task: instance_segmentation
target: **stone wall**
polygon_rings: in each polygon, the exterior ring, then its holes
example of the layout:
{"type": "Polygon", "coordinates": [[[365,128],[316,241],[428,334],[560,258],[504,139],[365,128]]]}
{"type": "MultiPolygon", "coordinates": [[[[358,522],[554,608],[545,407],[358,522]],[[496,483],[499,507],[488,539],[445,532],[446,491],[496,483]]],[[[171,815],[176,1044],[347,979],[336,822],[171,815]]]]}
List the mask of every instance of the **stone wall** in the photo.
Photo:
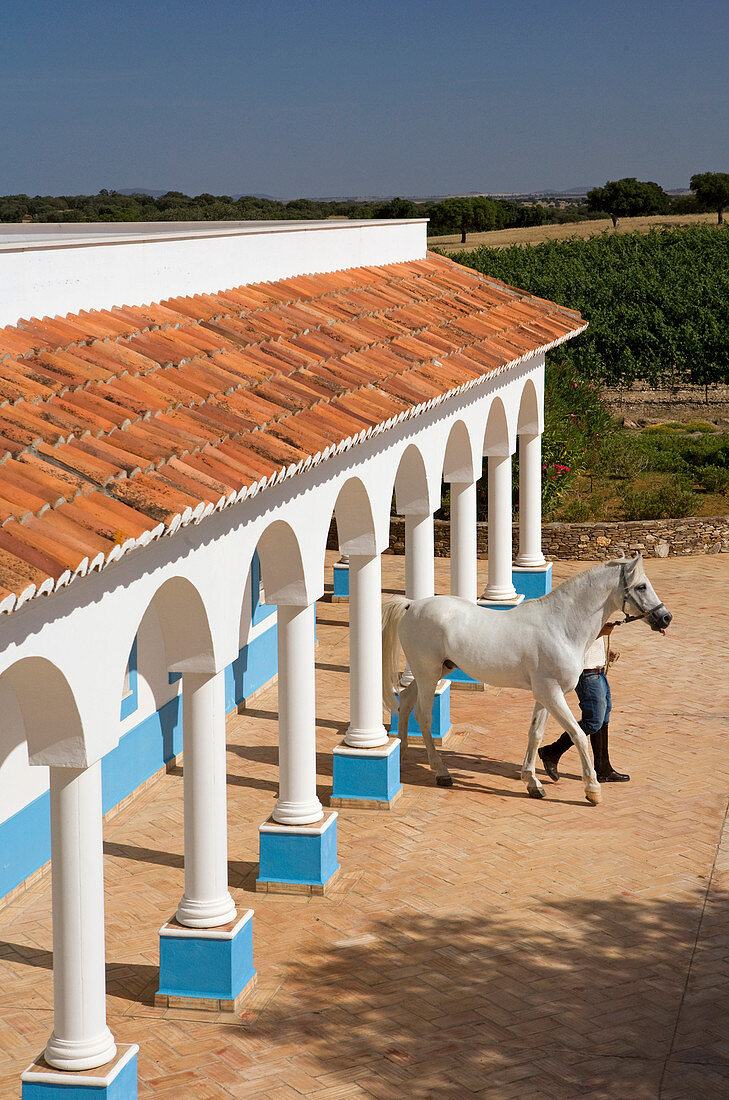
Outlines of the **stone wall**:
{"type": "MultiPolygon", "coordinates": [[[[664,557],[678,555],[729,552],[729,515],[711,518],[697,517],[658,520],[578,523],[552,523],[543,525],[543,550],[547,559],[604,560],[639,550],[646,556],[664,557]]],[[[435,520],[435,556],[448,556],[450,549],[449,526],[447,521],[435,520]]],[[[404,554],[404,519],[394,516],[391,521],[391,551],[397,554],[404,554]]],[[[487,558],[487,539],[488,523],[478,523],[478,556],[487,558]]],[[[518,550],[518,527],[513,525],[514,557],[518,550]]],[[[330,535],[330,546],[336,549],[336,536],[334,526],[330,535]]]]}

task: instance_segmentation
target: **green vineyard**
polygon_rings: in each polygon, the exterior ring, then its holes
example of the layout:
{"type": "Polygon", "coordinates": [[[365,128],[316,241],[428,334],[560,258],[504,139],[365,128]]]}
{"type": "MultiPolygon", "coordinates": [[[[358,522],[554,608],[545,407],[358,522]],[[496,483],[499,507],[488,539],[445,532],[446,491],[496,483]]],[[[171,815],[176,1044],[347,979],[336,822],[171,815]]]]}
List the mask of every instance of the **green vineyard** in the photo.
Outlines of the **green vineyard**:
{"type": "Polygon", "coordinates": [[[583,337],[558,351],[559,357],[575,368],[583,377],[613,385],[627,385],[640,380],[651,386],[698,384],[706,387],[729,380],[729,226],[698,226],[629,234],[606,234],[588,239],[573,239],[498,250],[482,248],[453,255],[457,261],[533,293],[579,310],[591,325],[583,337]]]}

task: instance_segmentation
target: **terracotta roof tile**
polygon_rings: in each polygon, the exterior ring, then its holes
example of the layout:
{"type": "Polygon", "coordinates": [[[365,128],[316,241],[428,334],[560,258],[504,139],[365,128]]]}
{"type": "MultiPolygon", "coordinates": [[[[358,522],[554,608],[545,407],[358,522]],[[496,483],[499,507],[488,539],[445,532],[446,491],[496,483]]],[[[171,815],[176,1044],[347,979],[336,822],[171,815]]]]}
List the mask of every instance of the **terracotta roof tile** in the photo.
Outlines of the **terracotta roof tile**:
{"type": "Polygon", "coordinates": [[[582,331],[580,314],[471,271],[437,255],[420,260],[296,277],[152,303],[24,320],[0,330],[0,604],[5,611],[114,560],[128,549],[195,520],[362,438],[364,434],[582,331]]]}

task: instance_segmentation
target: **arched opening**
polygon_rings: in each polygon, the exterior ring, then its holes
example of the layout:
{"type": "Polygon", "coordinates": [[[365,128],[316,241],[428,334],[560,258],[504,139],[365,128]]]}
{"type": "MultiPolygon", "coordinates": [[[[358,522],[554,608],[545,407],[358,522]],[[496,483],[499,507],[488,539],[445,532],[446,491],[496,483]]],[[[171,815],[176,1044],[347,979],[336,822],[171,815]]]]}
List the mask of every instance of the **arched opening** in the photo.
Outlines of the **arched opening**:
{"type": "Polygon", "coordinates": [[[0,675],[0,849],[4,853],[0,865],[0,897],[4,896],[50,859],[49,773],[46,764],[64,764],[74,767],[85,767],[87,756],[82,723],[73,693],[63,673],[48,659],[30,656],[21,660],[0,675]]]}
{"type": "MultiPolygon", "coordinates": [[[[74,695],[65,677],[55,664],[43,657],[27,657],[8,668],[0,679],[12,689],[23,724],[30,763],[82,768],[88,765],[85,739],[81,719],[74,695]]],[[[5,716],[3,716],[3,730],[5,730],[5,716]]]]}
{"type": "Polygon", "coordinates": [[[517,422],[517,434],[532,435],[540,434],[543,429],[543,415],[536,387],[532,379],[527,379],[522,391],[517,422]]]}
{"type": "Polygon", "coordinates": [[[514,434],[509,424],[504,404],[499,397],[495,397],[490,407],[484,435],[483,454],[487,456],[507,456],[513,453],[515,448],[514,434]]]}
{"type": "Polygon", "coordinates": [[[423,457],[417,445],[410,444],[404,452],[400,460],[395,479],[394,488],[397,513],[401,515],[424,515],[432,513],[438,505],[439,500],[432,490],[423,457]]]}
{"type": "Polygon", "coordinates": [[[348,480],[342,487],[338,495],[334,509],[336,521],[339,548],[342,553],[348,555],[374,555],[377,551],[377,541],[372,504],[366,489],[361,480],[355,477],[348,480]]]}
{"type": "Polygon", "coordinates": [[[256,549],[260,562],[260,572],[267,603],[304,605],[310,603],[311,587],[305,574],[301,549],[297,536],[289,524],[282,520],[276,520],[266,528],[260,538],[256,549]]]}

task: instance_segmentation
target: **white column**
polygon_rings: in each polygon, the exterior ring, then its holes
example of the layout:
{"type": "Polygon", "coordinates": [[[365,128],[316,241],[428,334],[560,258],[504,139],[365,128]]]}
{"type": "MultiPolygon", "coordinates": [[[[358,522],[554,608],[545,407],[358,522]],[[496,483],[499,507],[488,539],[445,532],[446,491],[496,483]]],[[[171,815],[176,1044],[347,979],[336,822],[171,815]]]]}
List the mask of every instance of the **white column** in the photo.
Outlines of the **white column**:
{"type": "Polygon", "coordinates": [[[515,565],[522,567],[539,567],[546,564],[541,545],[542,516],[541,511],[541,434],[519,434],[519,551],[515,565]]]}
{"type": "MultiPolygon", "coordinates": [[[[420,515],[405,515],[405,582],[406,596],[411,599],[421,599],[434,595],[434,529],[432,513],[420,515]]],[[[399,682],[406,687],[414,678],[407,661],[399,682]]]]}
{"type": "Polygon", "coordinates": [[[512,527],[511,456],[498,456],[488,455],[488,582],[483,597],[488,600],[507,600],[516,598],[516,592],[512,582],[512,527]]]}
{"type": "Polygon", "coordinates": [[[475,482],[462,483],[454,482],[450,484],[450,548],[451,594],[475,602],[477,598],[477,487],[475,482]]]}
{"type": "Polygon", "coordinates": [[[423,515],[405,515],[405,578],[406,596],[411,599],[421,599],[434,595],[434,533],[433,518],[432,513],[423,515]]]}
{"type": "Polygon", "coordinates": [[[235,919],[236,909],[228,889],[226,760],[224,696],[224,674],[183,673],[183,701],[185,890],[175,916],[180,924],[195,928],[217,927],[235,919]]]}
{"type": "Polygon", "coordinates": [[[82,1070],[96,1068],[111,1060],[116,1052],[115,1042],[106,1022],[105,955],[101,762],[97,762],[85,769],[50,767],[52,871],[54,1029],[45,1050],[45,1058],[50,1065],[61,1070],[82,1070]]]}
{"type": "Polygon", "coordinates": [[[382,722],[381,557],[377,554],[372,556],[350,555],[349,561],[350,595],[350,724],[345,737],[345,744],[359,748],[370,748],[388,744],[388,737],[382,722]]]}
{"type": "Polygon", "coordinates": [[[315,623],[316,603],[305,606],[278,605],[278,698],[279,720],[279,796],[272,816],[275,821],[288,825],[310,824],[322,819],[323,812],[316,790],[315,689],[315,623]]]}

